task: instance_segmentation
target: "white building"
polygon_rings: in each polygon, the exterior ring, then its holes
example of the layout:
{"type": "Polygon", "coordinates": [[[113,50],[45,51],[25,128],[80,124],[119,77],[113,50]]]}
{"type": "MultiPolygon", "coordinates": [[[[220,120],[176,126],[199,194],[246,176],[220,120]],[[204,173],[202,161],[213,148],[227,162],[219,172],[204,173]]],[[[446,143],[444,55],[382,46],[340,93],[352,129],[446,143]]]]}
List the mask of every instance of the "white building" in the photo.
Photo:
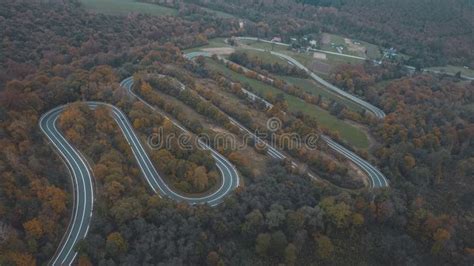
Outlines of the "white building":
{"type": "Polygon", "coordinates": [[[274,42],[281,42],[282,41],[281,37],[276,37],[276,36],[272,38],[271,41],[274,42]]]}

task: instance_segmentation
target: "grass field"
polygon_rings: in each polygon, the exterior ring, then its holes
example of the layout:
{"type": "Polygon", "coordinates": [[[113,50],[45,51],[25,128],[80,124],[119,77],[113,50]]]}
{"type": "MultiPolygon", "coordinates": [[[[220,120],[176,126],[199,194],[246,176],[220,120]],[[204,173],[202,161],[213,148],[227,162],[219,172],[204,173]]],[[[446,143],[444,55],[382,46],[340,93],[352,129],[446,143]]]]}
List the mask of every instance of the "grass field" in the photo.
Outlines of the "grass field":
{"type": "Polygon", "coordinates": [[[289,83],[294,85],[314,95],[320,95],[327,99],[336,101],[347,106],[350,110],[358,112],[363,110],[363,108],[355,103],[332,92],[328,90],[323,88],[315,82],[311,80],[307,79],[293,77],[287,76],[278,76],[279,78],[284,80],[289,83]]]}
{"type": "Polygon", "coordinates": [[[200,8],[201,8],[207,11],[207,12],[215,14],[217,17],[226,18],[237,18],[237,17],[231,14],[216,10],[200,6],[200,8]]]}
{"type": "Polygon", "coordinates": [[[217,70],[234,80],[239,81],[243,84],[248,84],[253,89],[262,95],[269,93],[275,95],[282,93],[287,101],[290,112],[296,112],[300,111],[313,117],[320,123],[320,125],[334,131],[338,131],[342,139],[358,148],[368,148],[368,140],[364,132],[357,128],[329,114],[329,112],[314,105],[309,104],[294,96],[285,93],[271,86],[259,81],[245,77],[245,76],[232,71],[221,64],[210,59],[205,59],[211,69],[217,70]]]}
{"type": "Polygon", "coordinates": [[[159,16],[170,15],[177,15],[177,10],[170,8],[154,4],[143,3],[132,0],[80,0],[86,10],[101,13],[113,15],[125,15],[131,12],[135,12],[159,16]]]}
{"type": "Polygon", "coordinates": [[[344,39],[345,37],[338,35],[334,34],[324,33],[325,37],[328,39],[329,43],[320,45],[322,49],[334,52],[338,52],[336,48],[331,45],[332,44],[339,46],[343,46],[344,48],[343,53],[346,54],[364,57],[368,56],[367,57],[371,59],[379,59],[382,55],[380,51],[378,46],[367,42],[352,39],[348,38],[353,42],[359,43],[354,45],[366,48],[367,54],[360,51],[356,52],[357,51],[352,51],[348,48],[349,46],[344,39]]]}
{"type": "MultiPolygon", "coordinates": [[[[277,76],[289,83],[299,87],[304,90],[314,95],[321,95],[326,98],[343,104],[347,106],[350,110],[358,112],[364,110],[360,106],[322,87],[315,82],[311,80],[298,78],[287,76],[277,76]]],[[[287,64],[286,61],[268,52],[264,52],[246,49],[242,48],[238,48],[239,51],[246,52],[249,56],[253,57],[257,57],[264,62],[268,63],[272,63],[287,64]]],[[[303,57],[305,56],[300,55],[300,60],[304,60],[308,58],[303,57]]],[[[324,74],[320,74],[324,78],[328,78],[324,74]]]]}
{"type": "Polygon", "coordinates": [[[191,52],[200,51],[203,49],[208,48],[230,47],[230,46],[223,41],[227,38],[214,38],[209,40],[208,39],[208,44],[203,46],[194,47],[189,49],[184,50],[183,52],[187,53],[191,52]]]}
{"type": "Polygon", "coordinates": [[[283,65],[286,65],[287,63],[286,61],[274,55],[270,54],[270,52],[264,52],[246,49],[241,48],[237,48],[237,51],[245,52],[249,57],[257,57],[263,61],[264,62],[273,64],[276,63],[283,65]]]}
{"type": "Polygon", "coordinates": [[[456,66],[448,65],[447,66],[441,67],[430,67],[426,69],[431,70],[438,70],[436,71],[451,73],[456,74],[457,72],[461,72],[463,75],[474,78],[474,69],[468,69],[460,66],[456,66]]]}

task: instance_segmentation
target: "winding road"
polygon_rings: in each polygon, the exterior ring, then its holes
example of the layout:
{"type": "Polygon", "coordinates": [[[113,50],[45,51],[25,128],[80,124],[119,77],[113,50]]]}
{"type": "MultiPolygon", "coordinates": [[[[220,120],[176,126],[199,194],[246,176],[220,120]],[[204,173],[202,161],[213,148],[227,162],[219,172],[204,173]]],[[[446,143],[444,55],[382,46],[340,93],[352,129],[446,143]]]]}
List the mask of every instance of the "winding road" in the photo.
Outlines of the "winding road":
{"type": "Polygon", "coordinates": [[[371,188],[379,188],[388,187],[389,183],[384,175],[376,168],[353,152],[347,149],[330,138],[325,135],[321,135],[321,139],[326,142],[327,145],[335,151],[351,161],[355,164],[367,174],[371,183],[371,188]]]}
{"type": "MultiPolygon", "coordinates": [[[[321,135],[321,139],[333,150],[352,162],[356,165],[368,175],[370,183],[370,188],[379,188],[388,187],[389,183],[387,179],[378,169],[362,158],[353,152],[344,147],[333,140],[329,137],[325,135],[321,135]]],[[[263,142],[267,145],[268,149],[267,153],[274,158],[280,159],[282,160],[288,158],[284,154],[265,142],[266,141],[260,139],[256,136],[249,130],[240,124],[233,118],[229,117],[232,123],[233,123],[249,134],[251,134],[259,143],[263,142]]],[[[212,53],[206,52],[192,52],[184,55],[187,59],[191,60],[197,57],[201,56],[206,57],[210,57],[212,53]]],[[[296,167],[297,165],[292,161],[293,166],[296,167]]],[[[313,174],[307,174],[311,176],[310,177],[314,178],[313,174]]],[[[270,80],[272,78],[264,77],[270,80]]],[[[304,68],[306,71],[310,71],[304,68]]],[[[290,57],[290,59],[295,60],[290,57]]]]}
{"type": "MultiPolygon", "coordinates": [[[[42,116],[39,123],[40,128],[59,153],[66,163],[72,175],[74,199],[73,216],[67,230],[55,255],[51,261],[51,265],[71,265],[78,253],[74,249],[79,241],[85,238],[88,232],[92,215],[94,200],[94,193],[92,176],[92,172],[87,162],[77,149],[72,146],[64,137],[60,131],[56,126],[58,118],[68,105],[64,105],[55,108],[49,111],[42,116]]],[[[217,190],[208,195],[200,197],[190,197],[182,195],[172,190],[158,173],[126,116],[121,110],[114,106],[109,104],[98,102],[85,102],[92,110],[100,106],[105,106],[111,110],[111,115],[119,127],[131,149],[142,173],[146,181],[153,191],[161,196],[169,197],[174,200],[191,204],[208,204],[211,206],[215,206],[222,202],[225,196],[239,186],[239,177],[236,169],[226,158],[211,149],[213,158],[216,160],[216,164],[221,173],[222,179],[222,184],[217,190]]],[[[210,149],[203,143],[199,143],[205,148],[210,149]]]]}
{"type": "Polygon", "coordinates": [[[89,169],[87,164],[80,153],[66,140],[60,131],[56,128],[56,122],[59,116],[64,110],[66,106],[59,106],[49,111],[40,118],[39,124],[42,131],[54,146],[66,163],[72,175],[72,181],[74,195],[73,214],[71,221],[58,249],[55,255],[51,261],[51,265],[70,265],[74,260],[77,254],[74,248],[78,241],[82,239],[87,235],[92,215],[94,199],[94,193],[91,169],[89,169]]]}
{"type": "MultiPolygon", "coordinates": [[[[236,120],[229,116],[228,117],[230,122],[236,126],[242,131],[252,137],[258,144],[263,145],[267,148],[267,152],[270,156],[274,158],[284,160],[282,159],[288,158],[284,154],[273,147],[263,140],[259,138],[253,133],[241,124],[236,120]]],[[[129,77],[121,82],[121,86],[125,88],[128,92],[131,95],[139,100],[147,106],[157,112],[161,115],[170,120],[176,126],[185,132],[190,133],[185,129],[176,121],[170,118],[165,114],[147,102],[137,94],[133,92],[132,88],[133,86],[133,77],[129,77]]],[[[180,89],[183,90],[187,88],[183,85],[185,84],[180,83],[180,89]]],[[[220,155],[215,151],[209,147],[208,147],[213,154],[220,155]]],[[[189,60],[195,57],[187,57],[189,60]]],[[[199,95],[201,99],[205,100],[199,95]]]]}
{"type": "Polygon", "coordinates": [[[385,113],[380,109],[369,103],[343,90],[328,82],[311,71],[303,65],[296,60],[289,56],[278,52],[270,51],[270,53],[286,60],[292,64],[305,71],[310,75],[310,77],[330,90],[354,102],[374,114],[377,118],[382,119],[385,117],[385,113]]]}
{"type": "MultiPolygon", "coordinates": [[[[239,176],[236,169],[226,158],[199,139],[199,144],[202,148],[210,151],[212,156],[216,160],[216,165],[220,171],[223,181],[220,188],[212,194],[201,197],[185,197],[176,193],[167,186],[165,182],[160,182],[161,189],[160,194],[169,196],[171,198],[178,201],[186,201],[191,204],[207,203],[211,206],[215,206],[223,201],[223,198],[231,191],[239,186],[239,176]]],[[[133,84],[133,77],[130,77],[123,80],[120,85],[127,90],[128,93],[143,103],[151,109],[172,122],[177,127],[187,134],[193,134],[186,129],[178,122],[175,119],[171,118],[150,104],[133,92],[132,88],[133,84]]],[[[180,82],[181,89],[184,89],[184,85],[180,82]]]]}
{"type": "MultiPolygon", "coordinates": [[[[50,263],[52,265],[71,265],[77,256],[75,247],[79,241],[85,238],[89,230],[92,217],[94,201],[94,190],[92,170],[82,154],[67,141],[56,126],[58,118],[68,105],[63,105],[50,110],[40,118],[39,125],[42,131],[55,148],[66,164],[71,173],[74,197],[73,216],[60,245],[50,263]]],[[[146,181],[153,191],[161,196],[168,197],[176,201],[186,202],[190,204],[208,204],[215,207],[233,190],[239,186],[239,177],[236,169],[228,160],[203,142],[199,141],[201,147],[210,151],[222,176],[222,184],[217,190],[208,195],[200,197],[190,197],[182,195],[172,190],[158,173],[125,114],[115,106],[100,102],[85,102],[92,110],[100,106],[105,106],[111,110],[111,115],[119,127],[130,147],[146,181]]],[[[334,150],[353,162],[368,174],[373,188],[387,187],[389,183],[380,171],[358,156],[332,140],[326,136],[322,136],[323,140],[334,150]]],[[[132,91],[133,77],[128,77],[121,82],[121,86],[125,88],[129,94],[141,101],[147,106],[167,118],[176,126],[185,132],[190,133],[175,120],[167,116],[132,91]]],[[[257,143],[264,143],[267,147],[267,152],[271,157],[282,160],[288,158],[283,153],[259,138],[233,118],[229,117],[230,121],[244,131],[252,136],[257,143]]],[[[336,92],[338,88],[328,83],[324,84],[325,80],[320,81],[318,76],[311,72],[298,62],[289,56],[274,52],[270,53],[283,58],[307,71],[314,79],[336,92]]],[[[376,108],[356,97],[354,101],[363,105],[381,119],[385,115],[382,111],[378,112],[376,108]]],[[[189,59],[199,56],[211,56],[206,52],[194,52],[184,55],[189,59]]],[[[293,167],[296,167],[296,163],[292,162],[293,167]]],[[[186,89],[181,83],[181,89],[186,89]]],[[[251,94],[246,94],[251,98],[251,94]]]]}
{"type": "MultiPolygon", "coordinates": [[[[268,52],[287,61],[291,65],[293,65],[303,70],[310,75],[310,77],[327,88],[328,89],[337,94],[361,106],[368,111],[374,114],[377,118],[382,119],[385,117],[385,113],[379,108],[347,92],[328,82],[310,70],[298,61],[290,56],[282,53],[246,46],[245,49],[249,49],[261,52],[268,52]]],[[[268,43],[272,43],[271,41],[263,40],[251,37],[236,37],[237,40],[245,40],[260,41],[268,43]]],[[[287,44],[280,43],[276,43],[276,44],[288,46],[287,44]]],[[[354,57],[349,55],[343,55],[345,56],[354,57]]]]}

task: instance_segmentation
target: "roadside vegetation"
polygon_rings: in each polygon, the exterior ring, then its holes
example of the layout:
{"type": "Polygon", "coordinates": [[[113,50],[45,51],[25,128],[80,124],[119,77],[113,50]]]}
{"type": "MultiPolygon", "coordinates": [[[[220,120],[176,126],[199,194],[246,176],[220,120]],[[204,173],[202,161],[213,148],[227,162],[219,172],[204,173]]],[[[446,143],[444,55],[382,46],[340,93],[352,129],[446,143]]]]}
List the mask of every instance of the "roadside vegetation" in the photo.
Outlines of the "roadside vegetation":
{"type": "Polygon", "coordinates": [[[339,102],[343,104],[353,111],[360,112],[364,110],[361,106],[334,93],[322,87],[323,86],[318,84],[314,81],[309,79],[305,79],[296,77],[286,76],[276,76],[282,79],[289,83],[294,85],[314,95],[320,95],[325,98],[339,102]]]}
{"type": "Polygon", "coordinates": [[[346,106],[351,110],[356,112],[360,112],[364,110],[361,106],[325,88],[321,85],[309,78],[306,72],[296,67],[289,64],[285,61],[276,56],[271,54],[268,52],[262,52],[246,49],[238,49],[237,51],[225,57],[226,59],[267,76],[270,75],[274,76],[292,85],[296,86],[313,95],[317,96],[321,96],[331,101],[334,101],[342,104],[346,106]]]}
{"type": "Polygon", "coordinates": [[[232,79],[240,82],[245,85],[246,84],[250,85],[251,88],[264,97],[275,97],[282,94],[288,105],[288,110],[291,112],[301,112],[309,115],[315,118],[319,122],[321,127],[325,127],[333,131],[338,132],[341,138],[351,144],[359,148],[368,148],[368,140],[364,132],[357,128],[331,115],[326,111],[314,105],[308,104],[302,100],[294,96],[287,94],[280,90],[257,80],[249,78],[244,75],[235,72],[227,68],[222,64],[218,63],[211,59],[205,59],[210,68],[216,71],[221,72],[232,79]]]}
{"type": "Polygon", "coordinates": [[[317,182],[321,182],[325,185],[330,184],[331,186],[335,185],[340,188],[355,189],[363,188],[366,180],[366,176],[349,165],[345,159],[334,155],[330,149],[320,141],[317,149],[309,149],[306,147],[290,146],[282,140],[282,135],[296,133],[302,138],[308,133],[318,134],[320,130],[319,125],[314,117],[306,114],[300,113],[293,115],[287,112],[282,112],[282,110],[287,111],[286,102],[282,99],[276,99],[272,108],[268,109],[258,101],[254,101],[248,98],[241,90],[243,86],[238,82],[233,81],[219,72],[211,70],[208,77],[218,83],[219,88],[210,89],[206,87],[202,87],[197,90],[200,95],[202,95],[225,112],[247,125],[248,129],[260,132],[267,132],[267,120],[277,117],[282,121],[280,129],[272,134],[276,147],[290,156],[292,161],[295,160],[299,166],[295,170],[291,165],[289,160],[285,160],[285,166],[289,172],[293,172],[304,173],[307,166],[311,175],[316,174],[318,178],[317,182]],[[247,113],[246,120],[242,121],[242,115],[236,115],[234,110],[238,110],[237,114],[243,113],[247,113]]]}
{"type": "MultiPolygon", "coordinates": [[[[208,144],[221,154],[228,158],[233,163],[238,166],[244,177],[252,177],[257,173],[261,173],[261,168],[264,163],[258,154],[248,148],[242,149],[237,149],[238,145],[242,144],[238,134],[239,132],[219,110],[211,104],[202,100],[192,91],[189,88],[183,91],[171,84],[169,78],[159,78],[155,76],[144,77],[147,75],[136,74],[137,82],[135,89],[143,98],[163,112],[169,115],[183,125],[193,132],[196,136],[201,134],[209,140],[208,144]],[[214,137],[218,134],[222,134],[218,138],[214,137]],[[251,157],[253,161],[249,161],[251,157]]],[[[172,171],[171,173],[175,173],[173,169],[173,160],[162,160],[159,163],[160,158],[157,156],[157,163],[172,171]]],[[[206,153],[200,152],[191,156],[195,159],[197,158],[193,156],[202,157],[201,159],[208,162],[205,158],[206,153]]],[[[167,153],[162,149],[160,153],[167,153]]],[[[210,161],[215,161],[212,157],[210,161]]],[[[195,138],[192,142],[196,143],[195,138]]],[[[214,166],[212,169],[217,170],[214,166]]]]}

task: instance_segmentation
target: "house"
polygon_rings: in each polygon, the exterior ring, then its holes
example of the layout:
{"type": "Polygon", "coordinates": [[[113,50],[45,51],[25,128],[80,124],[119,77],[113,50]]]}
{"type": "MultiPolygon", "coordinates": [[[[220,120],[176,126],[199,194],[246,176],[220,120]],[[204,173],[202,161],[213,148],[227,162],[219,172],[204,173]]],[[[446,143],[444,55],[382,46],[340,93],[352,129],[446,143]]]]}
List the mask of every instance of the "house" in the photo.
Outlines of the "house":
{"type": "Polygon", "coordinates": [[[317,43],[317,41],[316,40],[312,40],[310,41],[309,42],[310,46],[314,47],[312,48],[316,47],[317,43]]]}
{"type": "Polygon", "coordinates": [[[272,38],[271,41],[272,42],[282,42],[282,41],[281,37],[276,37],[276,36],[272,38]]]}
{"type": "Polygon", "coordinates": [[[392,47],[393,48],[391,48],[387,50],[386,51],[386,56],[391,59],[395,58],[397,55],[397,51],[396,49],[392,47]]]}

